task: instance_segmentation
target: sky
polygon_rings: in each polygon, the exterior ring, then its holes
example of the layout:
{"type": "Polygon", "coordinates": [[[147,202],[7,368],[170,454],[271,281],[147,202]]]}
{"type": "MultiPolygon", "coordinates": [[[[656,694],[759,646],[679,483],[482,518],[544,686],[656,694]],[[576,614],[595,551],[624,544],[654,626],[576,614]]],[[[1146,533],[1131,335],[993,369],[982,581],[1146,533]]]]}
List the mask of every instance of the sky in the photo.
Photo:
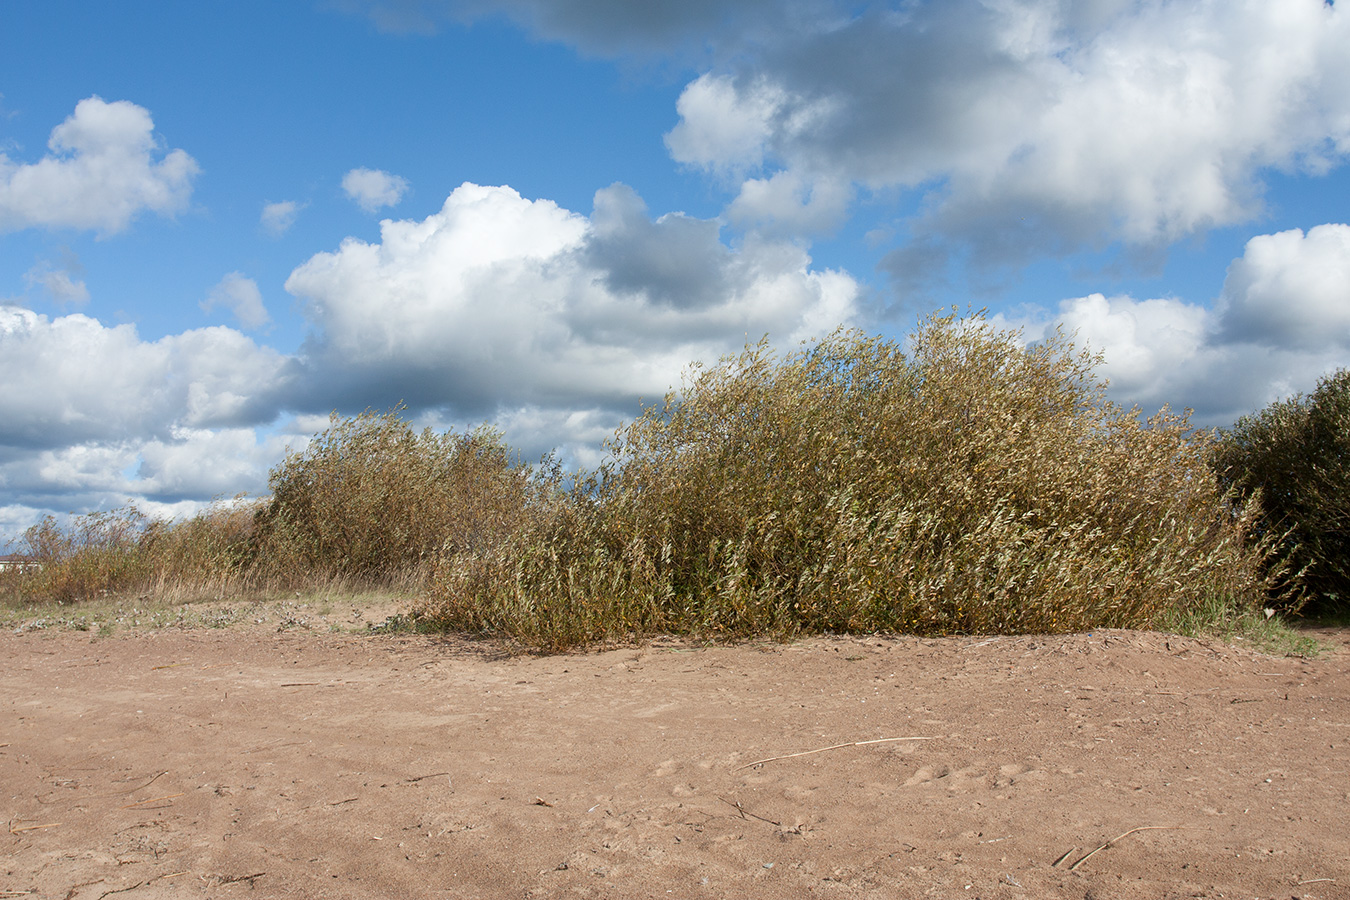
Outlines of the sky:
{"type": "Polygon", "coordinates": [[[1060,326],[1098,353],[1118,403],[1193,409],[1196,425],[1224,427],[1350,362],[1350,9],[1320,0],[939,0],[242,0],[213,4],[0,0],[0,542],[46,516],[136,506],[153,516],[188,516],[215,497],[266,493],[268,470],[338,414],[405,405],[409,418],[438,430],[495,423],[528,461],[555,447],[570,463],[594,466],[614,429],[679,383],[692,362],[711,363],[764,336],[784,350],[844,326],[901,340],[934,309],[980,310],[1032,342],[1060,326]]]}

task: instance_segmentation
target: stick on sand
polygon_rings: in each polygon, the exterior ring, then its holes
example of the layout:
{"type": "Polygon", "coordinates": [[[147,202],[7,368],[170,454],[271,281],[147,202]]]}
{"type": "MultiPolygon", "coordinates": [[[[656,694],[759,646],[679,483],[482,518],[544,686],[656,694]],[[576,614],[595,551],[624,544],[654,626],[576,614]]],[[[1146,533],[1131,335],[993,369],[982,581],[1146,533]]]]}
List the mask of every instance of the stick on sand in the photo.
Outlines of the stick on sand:
{"type": "Polygon", "coordinates": [[[768,762],[804,756],[844,748],[891,742],[932,740],[937,738],[931,737],[896,737],[853,742],[839,744],[826,747],[763,759],[737,767],[734,771],[764,764],[768,762]]]}
{"type": "Polygon", "coordinates": [[[1092,856],[1123,838],[1138,832],[1149,830],[1164,830],[1180,828],[1185,826],[1140,826],[1132,829],[1108,841],[1090,852],[1069,867],[1069,871],[1075,871],[1092,856]]]}

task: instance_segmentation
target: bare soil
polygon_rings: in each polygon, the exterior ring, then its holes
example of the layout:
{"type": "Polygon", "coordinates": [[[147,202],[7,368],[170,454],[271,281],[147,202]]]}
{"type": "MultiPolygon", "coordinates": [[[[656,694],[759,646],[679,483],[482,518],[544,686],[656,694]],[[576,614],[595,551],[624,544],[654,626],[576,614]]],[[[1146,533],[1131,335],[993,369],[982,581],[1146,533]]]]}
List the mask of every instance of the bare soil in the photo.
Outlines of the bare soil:
{"type": "Polygon", "coordinates": [[[246,624],[223,628],[169,628],[99,637],[66,629],[0,634],[0,800],[7,823],[0,898],[529,898],[1075,898],[1350,898],[1350,642],[1341,631],[1317,635],[1338,648],[1316,659],[1275,658],[1217,643],[1135,632],[987,639],[839,638],[707,648],[675,643],[554,657],[509,656],[498,645],[424,636],[324,633],[246,624]]]}

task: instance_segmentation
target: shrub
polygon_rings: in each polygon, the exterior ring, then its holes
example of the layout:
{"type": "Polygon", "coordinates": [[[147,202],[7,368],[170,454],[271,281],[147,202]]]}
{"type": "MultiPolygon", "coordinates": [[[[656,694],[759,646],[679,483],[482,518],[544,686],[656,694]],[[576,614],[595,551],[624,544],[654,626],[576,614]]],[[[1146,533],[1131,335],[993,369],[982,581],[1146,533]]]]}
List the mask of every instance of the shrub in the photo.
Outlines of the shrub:
{"type": "Polygon", "coordinates": [[[1216,442],[1211,463],[1222,484],[1233,489],[1240,498],[1258,501],[1261,515],[1253,534],[1274,540],[1275,587],[1286,597],[1285,606],[1295,608],[1306,599],[1312,611],[1350,610],[1350,370],[1342,369],[1320,380],[1311,396],[1300,395],[1273,404],[1253,415],[1242,418],[1216,442]]]}
{"type": "Polygon", "coordinates": [[[522,511],[529,481],[529,468],[520,466],[497,432],[486,427],[469,433],[414,431],[396,410],[381,414],[368,411],[357,417],[341,418],[334,414],[328,429],[316,436],[303,452],[289,454],[270,474],[271,499],[258,515],[258,562],[270,576],[303,579],[319,573],[368,579],[388,578],[416,571],[442,551],[469,551],[493,541],[498,533],[513,528],[522,511]]]}
{"type": "Polygon", "coordinates": [[[145,580],[149,569],[148,560],[139,541],[148,520],[135,507],[94,513],[75,518],[65,529],[50,515],[26,530],[21,540],[26,555],[39,566],[23,573],[17,582],[19,596],[24,599],[45,599],[63,603],[74,602],[124,590],[145,580]]]}
{"type": "Polygon", "coordinates": [[[1207,461],[1207,437],[1167,410],[1147,421],[1106,401],[1090,355],[1076,354],[1062,335],[1029,348],[984,320],[944,316],[922,323],[908,355],[895,343],[845,332],[777,359],[764,341],[706,371],[696,369],[683,394],[647,409],[611,442],[612,460],[562,498],[535,504],[511,540],[475,553],[447,556],[418,615],[439,625],[505,632],[552,649],[619,633],[660,629],[722,635],[816,631],[1007,632],[1146,626],[1167,611],[1213,600],[1249,605],[1260,595],[1259,548],[1244,544],[1245,516],[1231,514],[1207,461]]]}
{"type": "Polygon", "coordinates": [[[238,498],[231,502],[215,503],[194,517],[178,522],[151,520],[134,507],[76,516],[63,526],[50,516],[26,530],[20,541],[28,557],[39,565],[10,575],[4,586],[6,595],[21,602],[48,601],[62,603],[76,602],[111,594],[156,593],[182,597],[193,594],[219,595],[226,587],[245,580],[249,572],[249,545],[254,507],[238,498]]]}

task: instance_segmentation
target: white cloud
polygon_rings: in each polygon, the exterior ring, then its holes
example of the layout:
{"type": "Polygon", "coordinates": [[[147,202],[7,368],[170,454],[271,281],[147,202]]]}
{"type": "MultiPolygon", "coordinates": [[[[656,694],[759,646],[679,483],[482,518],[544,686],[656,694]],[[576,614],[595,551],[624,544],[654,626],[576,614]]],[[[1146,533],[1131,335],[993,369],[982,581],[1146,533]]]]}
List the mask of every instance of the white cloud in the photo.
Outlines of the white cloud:
{"type": "MultiPolygon", "coordinates": [[[[1345,163],[1350,140],[1350,10],[1323,0],[1081,0],[862,0],[771,0],[620,3],[613,0],[342,0],[389,29],[430,30],[442,21],[506,15],[539,37],[617,58],[664,58],[700,71],[677,101],[678,122],[665,138],[673,159],[741,185],[729,212],[737,225],[808,234],[833,228],[857,187],[887,196],[916,191],[921,212],[910,224],[917,244],[940,253],[937,242],[971,250],[980,264],[1018,263],[1044,252],[1062,253],[1118,241],[1147,249],[1216,227],[1251,220],[1262,212],[1262,174],[1272,169],[1317,172],[1345,163]]],[[[915,261],[905,247],[890,268],[915,261]]]]}
{"type": "Polygon", "coordinates": [[[1299,229],[1251,238],[1242,257],[1230,265],[1221,300],[1225,339],[1315,351],[1350,344],[1350,225],[1326,224],[1311,228],[1306,235],[1299,229]]]}
{"type": "Polygon", "coordinates": [[[718,173],[754,168],[733,211],[770,215],[780,208],[788,226],[811,228],[817,223],[782,197],[805,196],[802,185],[853,183],[873,190],[914,189],[927,193],[918,233],[936,233],[969,244],[985,262],[1017,261],[1032,253],[1115,240],[1147,246],[1248,219],[1261,212],[1261,171],[1270,168],[1322,171],[1345,161],[1350,140],[1350,12],[1319,0],[1251,0],[1222,4],[1198,2],[1068,4],[1059,0],[953,1],[863,5],[853,14],[842,4],[810,4],[815,17],[785,18],[781,28],[750,43],[725,45],[727,63],[691,82],[677,103],[680,121],[666,138],[674,158],[718,173]],[[782,178],[788,190],[770,190],[782,178]]]}
{"type": "Polygon", "coordinates": [[[209,312],[216,307],[224,307],[232,313],[242,326],[251,330],[256,329],[270,321],[270,317],[265,307],[256,282],[238,272],[228,273],[212,290],[207,299],[200,304],[204,312],[209,312]]]}
{"type": "Polygon", "coordinates": [[[214,495],[265,491],[267,469],[279,460],[293,435],[255,430],[275,419],[286,378],[286,358],[229,328],[196,329],[150,342],[140,340],[133,325],[108,327],[83,314],[51,318],[17,307],[0,307],[0,416],[0,482],[8,505],[0,513],[0,538],[14,536],[46,514],[62,515],[69,510],[109,509],[133,502],[150,515],[191,514],[214,495]]]}
{"type": "MultiPolygon", "coordinates": [[[[601,442],[645,400],[658,400],[694,360],[710,361],[768,333],[784,344],[825,333],[858,317],[859,285],[844,272],[812,270],[806,251],[790,242],[751,237],[734,246],[722,242],[717,222],[674,213],[653,218],[634,191],[620,184],[597,192],[590,217],[522,196],[509,188],[465,184],[426,220],[383,221],[378,244],[348,238],[335,252],[318,254],[292,272],[286,288],[302,300],[312,330],[299,356],[286,357],[227,327],[203,328],[144,342],[132,325],[109,326],[82,314],[49,317],[20,307],[0,307],[0,476],[11,521],[50,510],[109,508],[133,500],[151,512],[191,512],[210,495],[262,489],[266,471],[299,436],[326,427],[327,419],[309,412],[407,404],[414,414],[465,427],[486,420],[498,422],[530,461],[554,446],[572,463],[595,464],[601,442]],[[299,413],[289,427],[272,424],[282,409],[299,413]]],[[[218,285],[206,307],[225,306],[247,321],[264,315],[256,284],[234,272],[218,285]]]]}
{"type": "Polygon", "coordinates": [[[91,229],[108,236],[126,229],[144,209],[166,216],[185,210],[190,198],[192,181],[199,170],[196,162],[183,149],[158,154],[150,112],[128,101],[107,102],[96,96],[80,101],[71,116],[53,130],[48,144],[50,154],[33,164],[18,163],[0,152],[0,232],[36,227],[91,229]]]}
{"type": "Polygon", "coordinates": [[[306,378],[323,390],[339,392],[350,401],[384,408],[401,399],[414,406],[446,406],[463,416],[491,415],[496,409],[538,408],[545,411],[630,407],[638,396],[658,397],[676,383],[689,361],[715,359],[766,333],[786,342],[818,335],[855,319],[859,286],[844,273],[813,271],[806,253],[791,243],[753,240],[733,249],[719,242],[716,224],[673,213],[652,221],[633,190],[619,184],[596,193],[595,213],[588,219],[545,200],[530,201],[508,188],[465,184],[451,194],[441,211],[421,221],[384,221],[378,245],[348,238],[336,253],[320,253],[291,273],[286,289],[302,299],[315,331],[305,349],[306,378]]]}
{"type": "Polygon", "coordinates": [[[238,332],[224,327],[196,329],[150,342],[141,341],[133,325],[106,326],[92,318],[77,314],[51,318],[19,307],[0,307],[0,400],[0,447],[53,448],[91,442],[111,442],[169,434],[171,427],[221,427],[269,420],[275,413],[275,399],[285,360],[273,350],[260,347],[238,332]]]}
{"type": "Polygon", "coordinates": [[[168,439],[148,441],[138,447],[136,476],[125,488],[142,495],[157,498],[200,498],[232,495],[242,492],[262,493],[265,489],[267,472],[284,454],[288,441],[285,435],[260,436],[254,428],[192,429],[175,427],[168,439]]]}
{"type": "Polygon", "coordinates": [[[853,198],[853,191],[849,182],[828,177],[810,179],[799,172],[782,170],[767,178],[750,178],[742,184],[739,194],[727,210],[728,217],[738,224],[776,233],[790,234],[816,234],[831,231],[840,225],[846,217],[848,207],[853,198]]]}
{"type": "Polygon", "coordinates": [[[409,183],[404,179],[381,170],[374,170],[366,168],[356,168],[346,173],[342,180],[342,187],[347,196],[359,205],[364,211],[373,213],[382,208],[397,205],[401,200],[409,188],[409,183]]]}
{"type": "Polygon", "coordinates": [[[705,74],[687,86],[676,101],[680,122],[666,135],[665,142],[673,158],[680,162],[721,171],[735,172],[760,167],[764,160],[766,145],[774,132],[774,118],[787,101],[784,90],[762,78],[753,79],[745,88],[738,88],[731,77],[705,74]]]}
{"type": "Polygon", "coordinates": [[[278,237],[286,233],[294,224],[304,205],[294,201],[284,201],[265,204],[260,216],[260,224],[271,236],[278,237]]]}
{"type": "Polygon", "coordinates": [[[34,452],[0,462],[0,479],[8,495],[21,501],[0,509],[0,538],[13,537],[48,513],[62,518],[69,509],[112,509],[133,503],[148,516],[168,517],[193,515],[213,498],[249,493],[257,497],[266,491],[268,470],[284,455],[289,438],[281,433],[261,436],[252,428],[195,429],[176,427],[162,438],[83,442],[34,452]]]}
{"type": "Polygon", "coordinates": [[[1150,411],[1166,403],[1195,407],[1199,424],[1223,425],[1292,393],[1312,391],[1318,378],[1338,368],[1350,367],[1350,226],[1333,224],[1310,229],[1255,237],[1248,242],[1243,257],[1231,263],[1220,301],[1212,308],[1171,298],[1139,300],[1126,296],[1108,297],[1098,294],[1062,301],[1056,314],[1042,313],[1003,321],[1024,328],[1029,338],[1036,339],[1057,323],[1106,358],[1101,372],[1111,380],[1111,394],[1122,402],[1137,403],[1150,411]]]}

